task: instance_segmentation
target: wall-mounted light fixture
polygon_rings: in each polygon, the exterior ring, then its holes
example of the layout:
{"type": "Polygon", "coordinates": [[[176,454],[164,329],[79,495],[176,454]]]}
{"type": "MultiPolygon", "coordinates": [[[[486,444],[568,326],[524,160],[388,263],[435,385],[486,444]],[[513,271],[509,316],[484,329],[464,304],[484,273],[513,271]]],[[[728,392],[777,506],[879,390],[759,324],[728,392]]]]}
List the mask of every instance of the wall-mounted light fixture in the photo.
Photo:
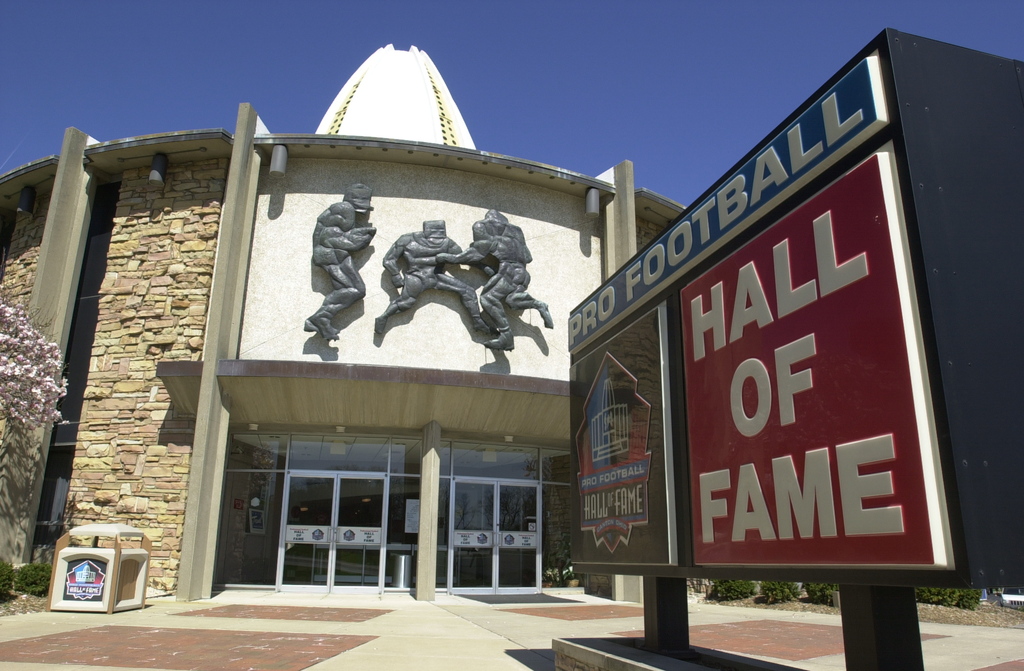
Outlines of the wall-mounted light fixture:
{"type": "Polygon", "coordinates": [[[276,144],[273,148],[270,166],[270,176],[280,177],[285,175],[287,166],[288,152],[286,145],[276,144]]]}
{"type": "Polygon", "coordinates": [[[163,185],[165,181],[168,164],[168,158],[166,154],[160,153],[156,153],[152,160],[149,181],[150,185],[163,185]]]}
{"type": "Polygon", "coordinates": [[[592,187],[587,189],[585,200],[585,214],[588,219],[593,219],[598,217],[600,213],[600,190],[592,187]]]}
{"type": "Polygon", "coordinates": [[[17,212],[22,212],[32,214],[34,210],[36,196],[36,192],[34,186],[24,186],[21,191],[17,208],[17,212]]]}

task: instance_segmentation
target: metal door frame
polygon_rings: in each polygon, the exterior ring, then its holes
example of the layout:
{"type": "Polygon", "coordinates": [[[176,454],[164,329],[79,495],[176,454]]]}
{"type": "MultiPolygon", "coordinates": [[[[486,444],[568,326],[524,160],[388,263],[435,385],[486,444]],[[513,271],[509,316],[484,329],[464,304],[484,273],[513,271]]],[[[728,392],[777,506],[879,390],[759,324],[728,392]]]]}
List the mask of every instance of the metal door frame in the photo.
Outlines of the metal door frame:
{"type": "Polygon", "coordinates": [[[450,594],[532,594],[541,593],[543,546],[543,500],[541,482],[533,480],[487,478],[468,476],[452,476],[449,495],[448,526],[447,588],[450,594]],[[492,579],[490,588],[476,587],[454,587],[454,568],[456,551],[459,547],[455,545],[455,509],[456,491],[459,483],[492,485],[494,494],[494,507],[492,511],[491,530],[493,540],[491,545],[492,553],[492,579]],[[498,508],[500,504],[500,486],[514,486],[534,489],[536,497],[537,523],[537,541],[535,567],[536,585],[532,587],[499,587],[500,555],[500,536],[498,508]]]}
{"type": "MultiPolygon", "coordinates": [[[[284,484],[275,585],[277,591],[290,592],[335,593],[383,593],[386,567],[385,562],[390,481],[389,474],[381,472],[302,470],[286,470],[284,484]],[[381,526],[381,541],[379,549],[378,582],[377,586],[339,586],[334,584],[334,570],[336,562],[340,484],[342,479],[382,480],[384,484],[381,526]],[[290,486],[292,477],[323,478],[332,478],[334,482],[332,493],[330,528],[330,539],[324,542],[329,546],[328,555],[328,573],[325,585],[283,585],[284,556],[287,539],[286,532],[291,491],[290,486]]],[[[313,545],[321,545],[325,543],[309,543],[313,545]]]]}

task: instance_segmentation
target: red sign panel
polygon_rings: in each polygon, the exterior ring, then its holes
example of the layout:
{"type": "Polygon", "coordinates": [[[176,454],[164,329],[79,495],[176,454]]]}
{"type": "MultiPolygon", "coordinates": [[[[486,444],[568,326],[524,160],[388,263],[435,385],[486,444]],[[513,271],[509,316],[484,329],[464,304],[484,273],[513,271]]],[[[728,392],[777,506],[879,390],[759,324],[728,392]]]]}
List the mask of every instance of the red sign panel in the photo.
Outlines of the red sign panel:
{"type": "Polygon", "coordinates": [[[710,565],[948,566],[951,559],[919,340],[890,156],[880,152],[855,168],[681,291],[695,563],[710,565]]]}

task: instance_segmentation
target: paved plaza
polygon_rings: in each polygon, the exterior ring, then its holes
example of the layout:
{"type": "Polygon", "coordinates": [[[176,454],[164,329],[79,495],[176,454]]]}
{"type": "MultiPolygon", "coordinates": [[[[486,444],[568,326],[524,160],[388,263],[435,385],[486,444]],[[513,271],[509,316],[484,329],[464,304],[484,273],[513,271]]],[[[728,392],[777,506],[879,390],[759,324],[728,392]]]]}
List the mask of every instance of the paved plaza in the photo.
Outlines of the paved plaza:
{"type": "MultiPolygon", "coordinates": [[[[553,638],[608,638],[626,643],[643,636],[643,607],[574,593],[472,599],[441,594],[433,603],[417,602],[406,594],[322,596],[233,590],[200,602],[184,603],[165,598],[151,600],[145,609],[111,615],[57,612],[0,617],[0,667],[6,671],[162,669],[208,671],[390,670],[443,671],[466,669],[553,671],[553,638]]],[[[787,667],[814,671],[845,668],[840,618],[830,615],[733,607],[702,603],[689,605],[692,645],[753,657],[787,667]]],[[[925,661],[928,671],[1024,671],[1024,630],[920,623],[925,661]]]]}

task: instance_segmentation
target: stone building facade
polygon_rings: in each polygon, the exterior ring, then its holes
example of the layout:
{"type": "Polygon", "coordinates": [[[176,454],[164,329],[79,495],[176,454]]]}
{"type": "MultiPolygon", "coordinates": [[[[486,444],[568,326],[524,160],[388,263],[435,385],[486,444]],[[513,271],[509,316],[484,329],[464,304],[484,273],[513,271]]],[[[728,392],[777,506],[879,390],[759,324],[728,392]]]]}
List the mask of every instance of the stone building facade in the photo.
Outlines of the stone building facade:
{"type": "Polygon", "coordinates": [[[568,524],[568,315],[603,279],[681,211],[677,204],[634,186],[629,162],[616,167],[613,182],[471,148],[404,140],[268,133],[249,105],[241,105],[236,130],[189,131],[100,143],[70,128],[60,155],[0,174],[5,293],[28,304],[68,355],[68,422],[25,437],[6,430],[0,452],[0,549],[15,563],[43,557],[58,532],[92,522],[122,522],[142,529],[153,542],[150,585],[189,600],[209,595],[214,585],[233,584],[302,591],[416,590],[417,598],[432,598],[435,589],[474,592],[536,591],[568,524]],[[465,294],[430,287],[406,300],[387,259],[395,260],[406,283],[414,275],[404,245],[428,229],[424,222],[445,222],[444,235],[462,251],[480,243],[481,220],[499,221],[501,241],[482,262],[448,260],[431,267],[479,300],[508,262],[529,271],[514,288],[535,302],[500,302],[511,338],[501,341],[494,311],[482,313],[488,333],[476,332],[465,294]],[[314,257],[311,242],[317,220],[342,203],[355,183],[371,188],[373,241],[349,256],[366,289],[333,319],[337,340],[303,327],[331,293],[331,278],[314,257]],[[29,186],[37,193],[30,214],[5,211],[2,204],[29,186]],[[152,176],[159,155],[169,164],[162,175],[152,176]],[[404,310],[387,313],[401,298],[404,310]]]}

